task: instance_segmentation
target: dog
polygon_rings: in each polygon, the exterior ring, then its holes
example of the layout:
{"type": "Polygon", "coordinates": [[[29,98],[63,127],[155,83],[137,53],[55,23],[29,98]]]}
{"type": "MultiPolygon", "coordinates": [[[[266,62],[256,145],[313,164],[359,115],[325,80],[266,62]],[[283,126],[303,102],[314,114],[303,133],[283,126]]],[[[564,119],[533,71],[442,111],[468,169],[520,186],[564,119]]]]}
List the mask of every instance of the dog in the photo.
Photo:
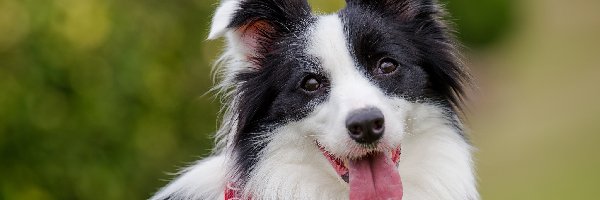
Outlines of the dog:
{"type": "Polygon", "coordinates": [[[223,0],[216,10],[208,39],[226,38],[226,49],[215,67],[220,80],[215,89],[223,97],[222,121],[216,135],[216,146],[212,155],[183,170],[176,179],[153,196],[151,200],[218,199],[305,199],[309,200],[322,199],[479,200],[472,156],[473,148],[463,130],[462,120],[466,91],[473,85],[470,74],[462,62],[452,31],[444,20],[445,10],[434,0],[346,0],[346,6],[337,13],[328,15],[314,15],[306,0],[223,0]]]}

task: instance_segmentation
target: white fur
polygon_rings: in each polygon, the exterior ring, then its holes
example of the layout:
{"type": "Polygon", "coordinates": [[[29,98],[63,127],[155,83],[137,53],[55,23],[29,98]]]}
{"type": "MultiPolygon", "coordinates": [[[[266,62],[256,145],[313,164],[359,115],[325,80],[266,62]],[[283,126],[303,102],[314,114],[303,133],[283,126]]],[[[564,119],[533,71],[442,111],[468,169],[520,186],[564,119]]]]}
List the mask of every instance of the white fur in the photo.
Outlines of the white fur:
{"type": "Polygon", "coordinates": [[[401,160],[399,164],[399,169],[403,182],[405,194],[403,200],[409,200],[447,199],[450,200],[474,200],[479,199],[471,154],[472,148],[451,124],[448,118],[444,117],[443,110],[434,105],[424,104],[414,104],[411,109],[408,124],[408,133],[402,144],[402,151],[401,160]]]}
{"type": "Polygon", "coordinates": [[[214,156],[212,157],[206,158],[180,172],[181,176],[174,180],[166,187],[160,190],[155,196],[150,199],[154,200],[161,200],[169,198],[171,200],[205,199],[222,199],[225,186],[226,186],[226,156],[214,156]]]}
{"type": "MultiPolygon", "coordinates": [[[[402,153],[398,169],[404,185],[404,200],[479,200],[471,155],[472,149],[446,115],[446,111],[440,106],[427,103],[412,103],[398,97],[388,97],[357,70],[357,64],[351,56],[340,19],[336,15],[322,16],[311,30],[309,54],[317,57],[331,80],[331,89],[328,100],[315,108],[314,112],[300,121],[285,124],[264,138],[267,144],[242,193],[255,199],[349,199],[348,185],[337,174],[318,148],[315,142],[318,142],[334,155],[341,158],[359,157],[372,150],[364,150],[350,139],[346,133],[344,119],[353,110],[366,107],[376,107],[383,111],[386,121],[385,134],[376,150],[385,151],[402,146],[402,153]]],[[[219,132],[219,144],[216,150],[220,155],[204,159],[197,164],[184,171],[181,176],[154,196],[152,200],[159,200],[168,197],[175,199],[223,199],[225,186],[229,180],[228,163],[232,151],[230,141],[236,123],[234,110],[226,110],[224,121],[219,132]]],[[[240,55],[239,49],[229,48],[224,57],[224,82],[220,87],[225,90],[233,88],[233,93],[228,104],[230,108],[238,102],[235,92],[235,87],[228,77],[249,66],[240,55]]],[[[234,33],[228,32],[229,45],[234,47],[236,39],[234,33]]],[[[217,34],[222,21],[216,20],[217,34]]],[[[229,5],[223,5],[227,8],[236,7],[229,5]]]]}
{"type": "Polygon", "coordinates": [[[237,9],[239,9],[239,0],[223,0],[221,4],[218,9],[217,9],[213,18],[212,25],[209,34],[208,39],[216,39],[222,36],[227,30],[227,28],[232,20],[231,20],[237,9]]]}

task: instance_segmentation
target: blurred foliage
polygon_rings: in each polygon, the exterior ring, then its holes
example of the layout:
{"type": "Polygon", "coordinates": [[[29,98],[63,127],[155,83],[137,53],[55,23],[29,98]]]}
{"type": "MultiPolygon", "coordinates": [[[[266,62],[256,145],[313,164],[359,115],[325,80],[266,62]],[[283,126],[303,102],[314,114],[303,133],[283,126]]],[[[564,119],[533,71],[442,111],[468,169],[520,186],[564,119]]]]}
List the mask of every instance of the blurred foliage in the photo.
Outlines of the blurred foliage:
{"type": "Polygon", "coordinates": [[[474,48],[481,48],[496,42],[510,31],[515,22],[513,18],[515,13],[513,7],[514,2],[509,0],[485,0],[481,1],[463,0],[446,0],[446,7],[451,13],[450,21],[455,23],[459,39],[461,39],[466,46],[474,48]]]}
{"type": "MultiPolygon", "coordinates": [[[[0,0],[0,164],[0,199],[143,199],[148,197],[170,178],[168,174],[209,153],[212,143],[210,135],[217,127],[218,99],[203,95],[211,86],[210,65],[219,51],[221,43],[205,41],[211,14],[218,0],[177,0],[171,1],[149,0],[0,0]]],[[[461,39],[471,44],[482,46],[498,40],[510,22],[509,0],[468,1],[464,0],[450,0],[448,4],[460,29],[461,39]]],[[[342,1],[310,1],[319,10],[326,12],[335,11],[343,5],[342,1]]]]}

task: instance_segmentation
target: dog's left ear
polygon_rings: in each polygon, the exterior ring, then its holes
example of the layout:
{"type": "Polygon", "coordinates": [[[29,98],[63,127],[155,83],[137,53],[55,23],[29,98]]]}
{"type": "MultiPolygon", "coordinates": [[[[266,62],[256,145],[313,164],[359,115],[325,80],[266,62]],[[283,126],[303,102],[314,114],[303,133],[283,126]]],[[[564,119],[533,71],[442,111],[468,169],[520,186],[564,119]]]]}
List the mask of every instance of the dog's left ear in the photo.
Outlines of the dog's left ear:
{"type": "Polygon", "coordinates": [[[269,48],[279,38],[295,29],[304,28],[298,25],[311,17],[311,10],[307,0],[222,0],[221,4],[218,8],[214,16],[208,39],[216,39],[226,34],[230,43],[234,42],[237,49],[245,56],[249,58],[259,57],[269,52],[269,48]]]}

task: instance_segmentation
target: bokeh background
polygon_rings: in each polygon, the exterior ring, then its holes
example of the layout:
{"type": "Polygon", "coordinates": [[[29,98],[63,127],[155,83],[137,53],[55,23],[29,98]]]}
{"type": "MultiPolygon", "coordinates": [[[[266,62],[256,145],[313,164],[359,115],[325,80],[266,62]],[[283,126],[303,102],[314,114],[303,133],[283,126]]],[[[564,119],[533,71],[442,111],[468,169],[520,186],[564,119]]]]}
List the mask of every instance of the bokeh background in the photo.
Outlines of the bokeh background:
{"type": "MultiPolygon", "coordinates": [[[[205,94],[211,86],[210,66],[220,51],[223,41],[206,41],[211,14],[218,0],[0,0],[0,199],[14,200],[39,199],[145,199],[168,181],[177,170],[209,153],[212,145],[211,135],[217,127],[218,98],[205,94]]],[[[481,0],[443,0],[451,12],[469,64],[478,78],[480,93],[475,96],[468,119],[473,143],[478,147],[476,154],[482,198],[487,200],[576,199],[597,199],[600,194],[600,57],[600,0],[481,0]]],[[[335,11],[343,6],[343,0],[310,0],[315,9],[323,13],[335,11]]]]}

